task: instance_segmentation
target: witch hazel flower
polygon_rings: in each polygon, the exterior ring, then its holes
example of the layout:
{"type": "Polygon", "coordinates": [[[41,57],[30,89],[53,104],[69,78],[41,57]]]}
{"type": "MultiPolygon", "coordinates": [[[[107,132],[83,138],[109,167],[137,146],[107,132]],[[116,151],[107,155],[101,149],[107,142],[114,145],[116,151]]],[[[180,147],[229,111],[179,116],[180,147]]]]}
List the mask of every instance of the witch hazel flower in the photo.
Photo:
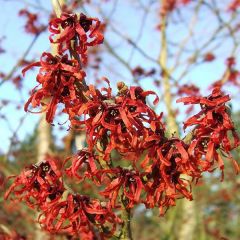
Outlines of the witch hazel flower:
{"type": "Polygon", "coordinates": [[[51,233],[63,233],[71,235],[81,235],[84,228],[86,232],[91,233],[92,237],[96,236],[94,228],[94,225],[102,229],[101,234],[100,232],[101,239],[105,239],[110,236],[115,232],[116,228],[116,224],[122,221],[113,213],[109,207],[105,206],[100,201],[95,199],[91,199],[87,196],[82,195],[78,194],[67,194],[66,200],[62,200],[58,202],[50,207],[45,208],[39,218],[40,223],[44,229],[51,233]],[[103,226],[108,223],[108,228],[103,226]]]}
{"type": "Polygon", "coordinates": [[[80,15],[75,14],[71,13],[62,13],[60,18],[55,18],[49,22],[49,31],[52,33],[49,38],[52,44],[58,44],[58,50],[59,54],[63,54],[67,50],[74,50],[80,55],[82,63],[85,64],[87,63],[87,51],[88,47],[92,47],[102,43],[104,38],[100,30],[100,21],[96,18],[89,18],[85,15],[81,13],[80,15]],[[74,45],[71,44],[74,42],[74,45]]]}
{"type": "Polygon", "coordinates": [[[201,164],[204,171],[212,171],[214,168],[216,161],[219,167],[223,173],[224,165],[222,157],[224,156],[232,160],[235,169],[237,174],[239,171],[239,167],[237,163],[233,158],[230,151],[239,146],[240,142],[239,137],[235,129],[229,113],[229,109],[226,105],[226,103],[231,100],[229,96],[224,94],[219,88],[215,88],[212,92],[208,97],[187,97],[177,100],[177,102],[182,102],[185,104],[200,104],[201,108],[201,111],[188,119],[184,124],[184,130],[188,127],[194,127],[192,135],[192,141],[190,147],[196,156],[206,155],[201,164]]]}
{"type": "Polygon", "coordinates": [[[57,165],[59,164],[59,159],[55,158],[51,156],[46,156],[46,160],[43,162],[38,163],[40,164],[35,164],[25,168],[20,175],[16,176],[12,185],[5,194],[5,199],[9,198],[10,194],[15,196],[19,201],[23,201],[31,207],[39,206],[42,207],[46,204],[49,205],[53,203],[58,201],[61,197],[65,189],[63,185],[62,178],[62,174],[57,165]]]}
{"type": "Polygon", "coordinates": [[[25,111],[30,111],[29,109],[30,103],[34,109],[35,108],[41,106],[42,106],[41,112],[46,111],[46,120],[50,123],[52,122],[58,105],[59,103],[63,103],[65,107],[69,107],[74,104],[76,104],[76,101],[81,101],[82,95],[80,90],[79,85],[83,87],[83,80],[85,76],[85,72],[81,70],[78,61],[76,60],[69,59],[68,55],[60,56],[54,56],[50,53],[44,52],[41,57],[39,62],[35,62],[23,69],[23,75],[29,70],[35,67],[40,67],[40,69],[36,79],[39,85],[35,87],[32,91],[31,96],[25,105],[25,111]],[[50,101],[43,101],[47,99],[50,101]]]}

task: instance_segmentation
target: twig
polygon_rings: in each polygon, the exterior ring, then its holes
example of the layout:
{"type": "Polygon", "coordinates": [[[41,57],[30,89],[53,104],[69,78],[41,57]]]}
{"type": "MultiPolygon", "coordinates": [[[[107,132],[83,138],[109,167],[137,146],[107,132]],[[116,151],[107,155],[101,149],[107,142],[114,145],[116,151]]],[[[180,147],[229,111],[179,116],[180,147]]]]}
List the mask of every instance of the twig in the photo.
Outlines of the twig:
{"type": "Polygon", "coordinates": [[[14,74],[18,69],[22,61],[23,60],[25,59],[32,49],[35,43],[42,32],[38,33],[40,34],[36,34],[32,41],[26,50],[23,55],[17,63],[12,69],[7,76],[6,75],[0,83],[0,86],[5,82],[10,79],[11,79],[14,74]]]}

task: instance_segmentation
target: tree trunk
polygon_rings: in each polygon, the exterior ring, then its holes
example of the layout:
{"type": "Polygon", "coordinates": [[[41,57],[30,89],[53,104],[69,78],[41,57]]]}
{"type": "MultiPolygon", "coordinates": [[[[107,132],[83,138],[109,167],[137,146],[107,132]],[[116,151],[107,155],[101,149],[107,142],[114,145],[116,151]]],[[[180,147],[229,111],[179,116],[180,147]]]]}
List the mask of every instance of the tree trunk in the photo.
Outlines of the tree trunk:
{"type": "Polygon", "coordinates": [[[81,132],[77,134],[75,134],[75,146],[77,151],[78,151],[84,148],[85,145],[85,141],[86,137],[85,132],[81,132]]]}
{"type": "MultiPolygon", "coordinates": [[[[37,146],[38,154],[37,158],[38,163],[42,161],[44,161],[45,156],[49,151],[49,150],[51,143],[51,128],[50,124],[46,122],[46,114],[42,112],[38,127],[38,137],[37,141],[38,147],[37,146]]],[[[37,222],[36,226],[35,235],[35,240],[45,240],[49,239],[48,236],[48,234],[42,230],[40,226],[37,222]]],[[[39,216],[39,214],[38,213],[37,216],[37,220],[39,216]]]]}
{"type": "Polygon", "coordinates": [[[179,233],[178,240],[193,240],[194,236],[195,227],[196,227],[195,209],[195,205],[194,201],[188,201],[187,199],[183,199],[182,208],[182,216],[181,227],[179,233]]]}
{"type": "Polygon", "coordinates": [[[40,162],[44,160],[45,156],[49,151],[51,143],[51,126],[50,124],[46,122],[45,117],[46,119],[46,115],[44,112],[41,116],[40,121],[38,127],[38,162],[40,162]]]}
{"type": "MultiPolygon", "coordinates": [[[[163,90],[164,100],[167,110],[167,117],[166,119],[169,136],[174,135],[179,136],[179,131],[172,103],[170,71],[167,65],[168,56],[167,35],[166,31],[167,29],[167,14],[163,14],[161,17],[161,49],[159,59],[159,64],[162,70],[163,82],[163,90]]],[[[195,214],[195,208],[194,203],[184,199],[182,205],[182,222],[179,233],[178,240],[192,240],[196,223],[195,214]]],[[[161,0],[161,4],[165,4],[165,1],[169,0],[161,0]]],[[[182,176],[185,178],[187,176],[182,176]]]]}

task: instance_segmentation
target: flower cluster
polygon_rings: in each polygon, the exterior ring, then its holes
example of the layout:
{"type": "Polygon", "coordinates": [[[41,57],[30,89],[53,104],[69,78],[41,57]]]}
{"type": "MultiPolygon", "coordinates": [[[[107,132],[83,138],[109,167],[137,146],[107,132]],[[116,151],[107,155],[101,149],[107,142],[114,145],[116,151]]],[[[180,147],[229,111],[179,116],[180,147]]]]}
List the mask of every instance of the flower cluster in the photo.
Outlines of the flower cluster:
{"type": "Polygon", "coordinates": [[[39,221],[45,229],[52,233],[60,232],[67,233],[71,235],[82,234],[89,234],[89,233],[93,236],[95,235],[94,231],[93,224],[97,226],[102,227],[102,237],[111,236],[114,232],[116,228],[116,223],[121,221],[120,220],[108,207],[103,205],[99,200],[92,200],[87,196],[76,194],[68,194],[66,199],[58,202],[50,207],[43,209],[43,213],[39,216],[39,221]],[[107,222],[109,228],[104,228],[104,226],[107,222]]]}
{"type": "MultiPolygon", "coordinates": [[[[146,96],[156,93],[149,91],[144,91],[139,87],[131,87],[129,90],[123,83],[119,83],[119,91],[117,96],[113,97],[111,87],[104,88],[102,92],[96,89],[94,86],[90,85],[86,95],[88,99],[87,103],[83,104],[71,111],[72,117],[70,117],[73,126],[79,126],[83,124],[86,126],[87,142],[90,149],[97,148],[97,150],[104,153],[104,159],[108,160],[113,149],[117,150],[121,154],[125,155],[129,158],[132,152],[132,157],[139,157],[141,153],[145,150],[151,141],[151,136],[153,136],[154,132],[158,132],[158,140],[164,137],[164,128],[161,119],[161,115],[159,116],[148,106],[146,104],[146,96]],[[83,116],[83,120],[76,120],[75,116],[83,116]]],[[[158,97],[155,98],[154,104],[158,103],[158,97]]]]}
{"type": "Polygon", "coordinates": [[[19,11],[19,16],[25,16],[27,19],[27,21],[25,25],[25,31],[28,33],[32,34],[37,35],[46,29],[47,28],[43,25],[40,25],[38,22],[38,15],[30,12],[28,10],[24,9],[23,9],[19,11]]]}
{"type": "MultiPolygon", "coordinates": [[[[196,125],[191,137],[191,141],[184,141],[175,137],[168,139],[165,135],[164,125],[161,121],[161,115],[157,116],[146,104],[145,96],[153,92],[145,92],[139,88],[128,88],[122,83],[119,92],[116,97],[112,96],[110,87],[104,89],[107,94],[103,94],[92,86],[88,92],[88,102],[77,109],[76,114],[80,116],[85,116],[82,121],[72,119],[72,125],[85,125],[87,136],[88,149],[82,151],[72,160],[72,166],[68,168],[67,172],[81,180],[85,177],[97,180],[100,185],[108,185],[101,194],[110,199],[112,208],[118,206],[117,197],[122,186],[124,195],[127,200],[127,207],[131,208],[138,203],[143,203],[150,208],[158,206],[162,215],[169,206],[175,205],[176,198],[185,197],[191,200],[190,182],[181,176],[186,175],[197,181],[205,171],[212,172],[216,164],[223,170],[223,163],[221,155],[231,158],[230,151],[239,145],[239,140],[234,128],[225,104],[230,98],[222,93],[219,89],[215,89],[209,97],[188,97],[177,100],[189,104],[200,104],[203,110],[185,122],[185,127],[196,125]],[[111,155],[113,150],[118,152],[123,160],[131,160],[131,169],[120,167],[111,167],[111,155]],[[108,168],[101,171],[100,156],[108,168]],[[232,133],[235,143],[231,146],[229,133],[232,133]],[[145,157],[142,162],[138,159],[145,153],[145,157]],[[93,154],[94,150],[102,154],[97,156],[93,154]]],[[[236,170],[239,165],[233,160],[236,170]]]]}
{"type": "Polygon", "coordinates": [[[31,64],[22,70],[24,75],[25,72],[33,67],[41,67],[37,76],[37,81],[42,88],[37,89],[37,87],[33,89],[31,96],[25,105],[25,111],[29,110],[29,105],[31,104],[33,108],[40,106],[44,106],[40,111],[46,111],[46,119],[48,122],[52,122],[58,103],[63,103],[65,106],[74,105],[76,101],[81,100],[81,92],[79,92],[79,87],[83,86],[83,80],[85,76],[85,71],[80,70],[80,66],[77,60],[69,60],[68,55],[60,56],[54,56],[50,53],[44,52],[41,57],[40,61],[31,64]]]}
{"type": "Polygon", "coordinates": [[[43,53],[39,62],[35,62],[23,69],[23,74],[30,69],[34,67],[40,67],[40,69],[37,78],[40,88],[35,87],[32,91],[32,95],[31,96],[25,105],[25,111],[29,110],[29,105],[31,104],[33,108],[40,106],[42,106],[41,112],[46,110],[46,120],[50,123],[52,122],[58,104],[63,103],[67,109],[86,101],[82,93],[82,89],[86,89],[87,87],[84,79],[86,75],[82,68],[81,64],[87,62],[87,48],[90,46],[95,46],[103,42],[103,36],[100,31],[100,21],[95,18],[89,18],[82,14],[79,16],[75,14],[62,13],[61,17],[52,19],[49,24],[49,29],[51,33],[50,40],[53,44],[57,44],[58,51],[58,55],[54,56],[50,53],[43,53]],[[70,59],[66,51],[69,50],[70,54],[75,56],[75,59],[70,59]],[[57,35],[56,41],[52,38],[57,35]],[[74,47],[72,44],[74,41],[74,47]],[[80,54],[77,57],[76,54],[80,54]]]}
{"type": "Polygon", "coordinates": [[[192,141],[190,145],[191,152],[196,156],[206,155],[200,163],[202,166],[203,171],[213,171],[214,163],[217,162],[222,172],[224,167],[222,156],[232,159],[235,168],[237,173],[239,172],[239,168],[237,162],[231,157],[230,151],[238,146],[240,142],[237,134],[234,128],[233,123],[229,115],[229,111],[227,106],[225,105],[230,99],[229,95],[224,95],[219,88],[215,88],[212,93],[212,94],[207,97],[186,97],[178,100],[178,102],[182,102],[185,104],[200,104],[202,109],[199,113],[188,119],[184,124],[184,128],[192,126],[194,127],[192,137],[192,141]],[[232,144],[230,138],[229,133],[231,133],[233,140],[232,144]]]}
{"type": "Polygon", "coordinates": [[[145,180],[147,196],[144,202],[148,208],[158,207],[160,211],[160,214],[164,214],[166,209],[170,207],[175,205],[175,200],[179,198],[185,197],[190,200],[193,200],[190,191],[190,183],[182,177],[182,173],[192,177],[198,178],[202,175],[199,169],[198,170],[197,160],[189,155],[187,151],[188,145],[182,141],[176,138],[173,138],[166,141],[162,144],[157,144],[151,148],[145,158],[141,164],[142,167],[145,171],[145,180]]]}
{"type": "Polygon", "coordinates": [[[49,156],[47,156],[46,161],[35,165],[30,166],[25,168],[20,175],[15,178],[14,182],[9,189],[5,194],[5,198],[8,198],[9,194],[13,193],[18,200],[26,202],[30,207],[39,206],[44,207],[45,204],[52,203],[58,201],[61,197],[64,190],[62,179],[61,180],[62,175],[57,165],[59,160],[49,156]]]}
{"type": "Polygon", "coordinates": [[[79,17],[77,14],[62,13],[61,18],[56,18],[50,21],[49,27],[49,31],[52,33],[50,37],[50,42],[58,44],[58,50],[60,54],[67,50],[71,49],[77,52],[81,57],[82,62],[84,65],[87,61],[87,51],[88,47],[97,45],[103,43],[103,36],[99,30],[100,26],[100,21],[96,18],[89,18],[85,15],[81,13],[79,17]],[[74,46],[71,45],[74,41],[74,46]],[[57,35],[56,39],[53,38],[57,35]]]}
{"type": "Polygon", "coordinates": [[[74,177],[78,179],[79,181],[83,181],[86,177],[87,178],[93,179],[93,177],[97,176],[97,172],[98,168],[97,169],[97,164],[99,161],[97,160],[98,156],[94,156],[87,148],[79,151],[77,154],[70,158],[66,159],[65,164],[69,161],[71,160],[71,166],[69,167],[65,170],[66,174],[70,177],[74,177]]]}
{"type": "Polygon", "coordinates": [[[54,233],[63,233],[73,235],[79,234],[89,236],[83,239],[94,239],[88,235],[94,236],[95,235],[93,224],[102,227],[107,223],[108,228],[102,230],[102,237],[110,235],[116,230],[116,223],[120,223],[120,220],[111,210],[107,205],[96,199],[91,199],[87,196],[71,193],[63,185],[61,168],[59,165],[59,159],[47,156],[46,160],[37,165],[33,165],[26,167],[20,175],[15,178],[14,182],[5,194],[6,200],[12,193],[19,201],[23,201],[32,208],[36,207],[40,208],[41,212],[38,220],[42,227],[49,232],[54,233]]]}
{"type": "Polygon", "coordinates": [[[229,57],[226,62],[228,74],[227,79],[228,77],[227,81],[228,81],[234,85],[240,87],[239,78],[240,73],[238,72],[240,71],[236,70],[236,59],[233,57],[229,57]]]}
{"type": "Polygon", "coordinates": [[[153,68],[148,71],[139,66],[135,67],[132,71],[132,75],[139,80],[143,78],[150,77],[151,75],[151,77],[156,74],[156,69],[153,68]]]}
{"type": "MultiPolygon", "coordinates": [[[[187,120],[184,124],[184,128],[194,127],[193,131],[185,139],[181,139],[176,136],[167,137],[163,120],[163,114],[157,114],[152,108],[148,106],[146,98],[150,95],[155,95],[154,105],[158,103],[159,99],[153,91],[145,91],[140,87],[134,86],[128,87],[122,82],[117,84],[118,92],[114,95],[108,79],[103,79],[107,85],[100,90],[93,85],[88,85],[85,81],[85,73],[82,67],[87,61],[87,48],[102,43],[103,37],[100,31],[100,21],[95,18],[89,18],[83,14],[62,13],[61,17],[52,19],[49,25],[51,43],[56,44],[58,50],[56,56],[46,52],[42,54],[40,61],[31,64],[23,70],[23,74],[33,67],[41,67],[37,76],[38,86],[32,90],[32,94],[25,106],[25,110],[29,110],[30,104],[33,108],[42,107],[41,111],[46,111],[46,119],[49,123],[53,121],[58,104],[63,104],[64,111],[68,116],[72,129],[86,132],[86,140],[87,146],[72,157],[67,158],[63,165],[59,167],[59,160],[48,155],[45,161],[27,168],[18,176],[6,194],[6,199],[12,192],[17,199],[25,201],[31,207],[37,207],[42,211],[39,220],[42,227],[52,233],[62,232],[88,239],[94,239],[96,232],[103,239],[113,235],[121,221],[117,215],[119,209],[124,209],[128,211],[138,204],[143,203],[148,208],[158,207],[162,216],[168,208],[175,205],[178,198],[186,198],[192,201],[191,188],[191,180],[200,180],[203,172],[209,172],[213,171],[217,163],[222,171],[224,167],[222,156],[232,159],[231,150],[239,145],[239,139],[234,129],[226,104],[231,98],[216,88],[209,97],[193,96],[182,98],[177,101],[186,104],[198,104],[202,107],[200,112],[187,120]],[[75,193],[67,187],[65,178],[76,178],[81,183],[88,181],[95,185],[99,191],[98,198],[75,193]]],[[[196,95],[198,89],[193,86],[185,85],[182,89],[182,94],[196,95]]],[[[239,166],[232,160],[237,171],[239,166]]],[[[181,1],[187,3],[190,1],[181,1]]]]}

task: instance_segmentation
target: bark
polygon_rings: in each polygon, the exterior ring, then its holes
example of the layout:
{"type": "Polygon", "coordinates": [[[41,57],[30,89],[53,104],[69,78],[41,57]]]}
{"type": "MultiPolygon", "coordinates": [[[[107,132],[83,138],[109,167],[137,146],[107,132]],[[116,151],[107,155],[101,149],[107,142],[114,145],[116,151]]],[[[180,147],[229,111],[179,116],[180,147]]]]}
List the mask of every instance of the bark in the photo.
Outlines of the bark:
{"type": "Polygon", "coordinates": [[[44,160],[45,156],[49,151],[51,143],[51,126],[50,124],[46,122],[46,114],[44,113],[42,113],[38,127],[38,162],[40,162],[44,160]]]}
{"type": "MultiPolygon", "coordinates": [[[[167,63],[168,56],[167,35],[166,31],[167,25],[167,14],[163,14],[161,18],[161,50],[160,52],[159,63],[162,69],[163,80],[164,100],[167,110],[167,116],[166,120],[167,124],[167,128],[170,136],[174,134],[174,135],[179,136],[179,131],[172,103],[170,71],[168,68],[167,63]]],[[[196,224],[195,213],[195,209],[194,202],[184,199],[182,205],[182,213],[183,211],[182,224],[179,233],[178,240],[187,240],[185,239],[191,240],[193,239],[194,231],[196,224]]],[[[169,0],[161,0],[161,4],[164,4],[164,2],[169,0]]],[[[185,176],[182,177],[186,178],[185,176]]]]}
{"type": "MultiPolygon", "coordinates": [[[[40,162],[44,160],[45,156],[49,151],[49,150],[51,143],[51,129],[50,124],[46,122],[46,114],[44,113],[42,113],[38,127],[38,157],[37,155],[38,162],[40,162]]],[[[38,240],[45,240],[49,239],[48,236],[48,234],[42,230],[40,226],[37,222],[36,226],[35,235],[35,239],[38,240]]],[[[39,216],[39,214],[38,213],[37,216],[37,220],[39,216]]]]}
{"type": "Polygon", "coordinates": [[[193,240],[194,236],[195,229],[196,225],[195,210],[195,205],[194,201],[189,201],[185,199],[183,199],[182,210],[182,216],[181,227],[179,233],[178,240],[184,240],[188,239],[189,240],[193,240]]]}
{"type": "MultiPolygon", "coordinates": [[[[167,16],[163,15],[161,19],[161,47],[159,59],[159,63],[162,69],[162,73],[163,79],[162,77],[163,87],[163,96],[167,111],[167,120],[166,118],[167,124],[167,128],[169,129],[169,133],[170,135],[176,133],[174,134],[179,135],[178,127],[177,124],[174,111],[172,104],[171,86],[170,79],[170,71],[168,70],[167,61],[168,57],[167,42],[166,30],[167,24],[167,16]]],[[[163,4],[165,0],[163,0],[162,3],[163,4]]]]}
{"type": "Polygon", "coordinates": [[[126,203],[123,198],[124,198],[124,194],[122,194],[121,199],[121,218],[123,222],[122,225],[121,233],[119,239],[124,240],[133,240],[132,236],[131,225],[131,210],[126,208],[126,203]]]}
{"type": "Polygon", "coordinates": [[[77,151],[78,151],[84,148],[84,147],[86,136],[84,132],[80,132],[80,133],[75,135],[75,144],[77,151]]]}

